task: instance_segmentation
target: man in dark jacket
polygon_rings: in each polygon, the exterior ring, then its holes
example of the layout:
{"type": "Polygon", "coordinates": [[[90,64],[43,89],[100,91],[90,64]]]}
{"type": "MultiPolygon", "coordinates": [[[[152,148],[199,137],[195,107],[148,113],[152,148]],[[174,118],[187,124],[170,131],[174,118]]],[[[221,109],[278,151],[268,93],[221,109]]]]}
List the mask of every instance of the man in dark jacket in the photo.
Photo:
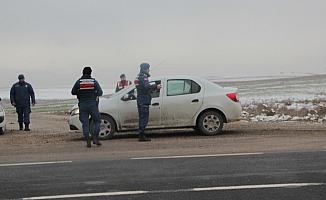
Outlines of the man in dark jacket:
{"type": "Polygon", "coordinates": [[[137,104],[139,116],[139,140],[140,142],[144,142],[151,141],[149,137],[148,139],[145,134],[145,129],[148,123],[149,119],[149,106],[151,103],[151,98],[152,100],[151,94],[154,90],[159,89],[157,90],[161,89],[161,85],[151,84],[149,83],[149,79],[148,79],[150,76],[149,71],[150,65],[147,63],[142,63],[140,66],[140,74],[139,72],[137,79],[136,77],[135,83],[137,90],[137,104]]]}
{"type": "Polygon", "coordinates": [[[83,70],[83,76],[78,80],[76,82],[71,91],[72,95],[77,95],[79,102],[79,118],[82,124],[83,132],[85,139],[87,142],[87,147],[90,148],[91,146],[90,136],[89,115],[94,123],[94,130],[92,134],[93,140],[93,144],[101,145],[99,139],[100,125],[101,121],[98,106],[98,97],[102,96],[103,92],[99,83],[95,79],[91,77],[92,69],[89,67],[85,67],[83,70]]]}
{"type": "Polygon", "coordinates": [[[25,124],[25,131],[30,131],[30,126],[29,128],[30,121],[30,117],[31,109],[30,107],[31,103],[31,99],[33,107],[35,104],[35,95],[32,87],[29,83],[25,82],[25,78],[23,74],[18,76],[19,81],[13,85],[10,91],[10,97],[11,103],[15,108],[16,106],[16,111],[18,115],[19,130],[23,130],[23,124],[25,124]]]}

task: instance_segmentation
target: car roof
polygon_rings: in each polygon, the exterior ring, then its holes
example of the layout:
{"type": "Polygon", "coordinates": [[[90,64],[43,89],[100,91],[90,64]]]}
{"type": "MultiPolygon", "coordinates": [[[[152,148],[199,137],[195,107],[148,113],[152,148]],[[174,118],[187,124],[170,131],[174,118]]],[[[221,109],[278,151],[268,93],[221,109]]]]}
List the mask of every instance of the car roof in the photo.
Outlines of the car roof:
{"type": "Polygon", "coordinates": [[[161,76],[151,77],[150,80],[155,81],[153,80],[169,79],[188,79],[203,80],[204,78],[198,76],[182,75],[169,75],[165,76],[161,76]]]}

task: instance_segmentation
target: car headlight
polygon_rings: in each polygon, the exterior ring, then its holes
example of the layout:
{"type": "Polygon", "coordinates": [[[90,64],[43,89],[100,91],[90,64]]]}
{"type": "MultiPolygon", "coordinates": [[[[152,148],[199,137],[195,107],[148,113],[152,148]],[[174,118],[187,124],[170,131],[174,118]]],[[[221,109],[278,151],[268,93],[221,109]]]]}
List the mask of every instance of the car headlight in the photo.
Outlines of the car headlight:
{"type": "Polygon", "coordinates": [[[79,115],[79,108],[76,108],[72,110],[70,114],[71,116],[78,115],[79,115]]]}

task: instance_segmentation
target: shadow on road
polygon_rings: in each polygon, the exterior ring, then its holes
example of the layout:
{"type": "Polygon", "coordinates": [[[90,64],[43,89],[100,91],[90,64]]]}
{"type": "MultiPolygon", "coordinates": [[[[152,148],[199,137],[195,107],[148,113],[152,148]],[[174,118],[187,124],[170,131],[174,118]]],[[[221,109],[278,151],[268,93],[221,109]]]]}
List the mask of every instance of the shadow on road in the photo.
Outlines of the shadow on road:
{"type": "MultiPolygon", "coordinates": [[[[242,131],[226,130],[221,133],[222,134],[211,136],[207,136],[202,134],[198,131],[191,129],[182,129],[178,130],[175,129],[171,130],[150,130],[146,131],[146,135],[151,138],[202,138],[207,137],[205,138],[214,137],[212,138],[219,137],[223,137],[233,135],[233,136],[238,135],[242,135],[243,133],[242,131]]],[[[125,139],[138,138],[138,132],[134,131],[132,132],[124,132],[116,133],[113,138],[113,140],[121,139],[125,139]]],[[[73,141],[80,141],[84,139],[81,136],[80,138],[75,138],[71,140],[73,141]]]]}

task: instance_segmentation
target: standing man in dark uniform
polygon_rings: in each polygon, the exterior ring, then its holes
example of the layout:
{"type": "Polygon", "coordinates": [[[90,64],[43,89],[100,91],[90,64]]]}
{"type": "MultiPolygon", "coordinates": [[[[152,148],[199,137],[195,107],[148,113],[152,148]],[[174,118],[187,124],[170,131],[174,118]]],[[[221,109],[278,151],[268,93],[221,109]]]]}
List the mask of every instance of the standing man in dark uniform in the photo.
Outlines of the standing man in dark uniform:
{"type": "Polygon", "coordinates": [[[25,131],[30,131],[30,126],[29,128],[30,122],[30,116],[31,110],[30,106],[31,104],[30,100],[32,100],[32,104],[34,107],[35,103],[35,96],[34,91],[30,83],[25,82],[25,78],[22,74],[18,76],[19,82],[15,83],[12,87],[10,91],[10,99],[11,103],[16,109],[17,115],[18,113],[19,130],[23,130],[23,124],[25,124],[25,131]]]}
{"type": "Polygon", "coordinates": [[[148,123],[149,119],[149,106],[151,103],[151,99],[152,99],[151,95],[152,91],[161,89],[161,85],[151,84],[149,83],[149,79],[148,79],[150,76],[149,71],[150,65],[147,63],[142,63],[140,66],[140,74],[139,72],[137,79],[136,77],[135,83],[137,90],[137,104],[139,116],[139,140],[140,142],[144,142],[151,141],[149,137],[148,139],[145,134],[145,129],[148,123]]]}
{"type": "Polygon", "coordinates": [[[83,134],[87,143],[87,147],[89,148],[91,147],[90,132],[90,127],[89,122],[90,124],[89,115],[91,118],[94,122],[94,131],[92,134],[93,140],[93,144],[100,146],[101,144],[99,140],[100,125],[101,121],[98,106],[98,97],[102,96],[103,92],[99,83],[95,79],[91,77],[92,69],[89,67],[85,67],[83,70],[83,75],[75,84],[72,89],[72,95],[77,95],[79,102],[79,118],[82,124],[83,134]]]}

